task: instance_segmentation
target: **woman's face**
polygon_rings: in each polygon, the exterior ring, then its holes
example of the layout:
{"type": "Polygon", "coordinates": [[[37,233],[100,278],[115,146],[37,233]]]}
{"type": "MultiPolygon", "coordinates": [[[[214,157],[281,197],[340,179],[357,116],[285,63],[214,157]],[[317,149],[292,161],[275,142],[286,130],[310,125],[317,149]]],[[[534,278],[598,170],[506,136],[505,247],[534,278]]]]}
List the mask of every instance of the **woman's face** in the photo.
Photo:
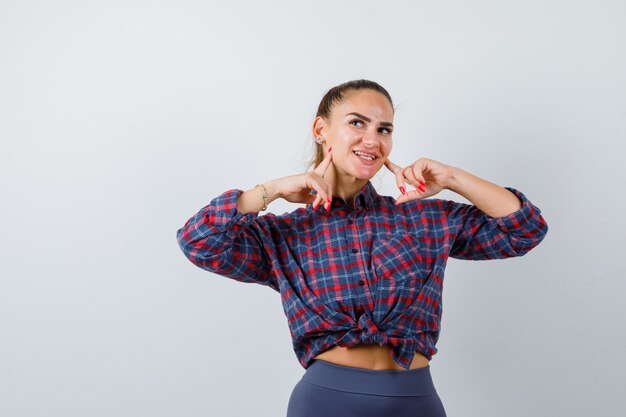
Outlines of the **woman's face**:
{"type": "Polygon", "coordinates": [[[381,93],[370,90],[350,91],[342,102],[333,106],[330,123],[324,125],[321,134],[326,142],[324,148],[326,152],[328,147],[332,147],[332,162],[340,176],[364,180],[369,180],[378,172],[387,158],[392,148],[393,110],[387,98],[381,93]]]}

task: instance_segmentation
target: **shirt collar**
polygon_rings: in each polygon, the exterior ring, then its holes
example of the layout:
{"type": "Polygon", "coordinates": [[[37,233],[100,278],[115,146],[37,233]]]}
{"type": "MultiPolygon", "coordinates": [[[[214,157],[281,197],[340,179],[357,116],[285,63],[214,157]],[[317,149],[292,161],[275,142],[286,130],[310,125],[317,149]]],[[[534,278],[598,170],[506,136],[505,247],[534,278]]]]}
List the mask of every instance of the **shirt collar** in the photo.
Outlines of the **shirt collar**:
{"type": "MultiPolygon", "coordinates": [[[[372,207],[379,198],[379,195],[369,180],[357,194],[354,199],[354,209],[360,209],[365,208],[372,207]]],[[[332,207],[338,207],[343,206],[347,208],[348,204],[341,196],[334,195],[332,201],[332,207]]],[[[320,204],[316,210],[325,210],[324,205],[320,204]]],[[[312,205],[308,203],[307,208],[312,210],[312,205]]]]}
{"type": "MultiPolygon", "coordinates": [[[[369,180],[357,194],[354,198],[354,209],[366,208],[371,207],[375,202],[379,196],[377,192],[371,183],[369,180]]],[[[348,205],[346,201],[342,197],[334,196],[333,199],[333,205],[337,204],[342,205],[348,205]]]]}

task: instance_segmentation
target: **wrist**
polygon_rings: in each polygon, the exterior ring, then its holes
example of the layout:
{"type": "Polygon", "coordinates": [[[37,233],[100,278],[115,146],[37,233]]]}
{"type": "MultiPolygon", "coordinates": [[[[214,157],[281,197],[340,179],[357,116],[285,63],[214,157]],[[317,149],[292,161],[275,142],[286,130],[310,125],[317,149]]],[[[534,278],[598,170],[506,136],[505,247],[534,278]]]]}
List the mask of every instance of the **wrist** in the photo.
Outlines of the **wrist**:
{"type": "Polygon", "coordinates": [[[267,196],[268,204],[277,199],[282,197],[282,196],[279,191],[275,180],[270,180],[265,182],[261,183],[264,187],[267,193],[267,196]]]}
{"type": "Polygon", "coordinates": [[[458,192],[464,171],[460,168],[456,167],[451,167],[449,178],[447,182],[444,187],[445,188],[458,193],[458,192]]]}

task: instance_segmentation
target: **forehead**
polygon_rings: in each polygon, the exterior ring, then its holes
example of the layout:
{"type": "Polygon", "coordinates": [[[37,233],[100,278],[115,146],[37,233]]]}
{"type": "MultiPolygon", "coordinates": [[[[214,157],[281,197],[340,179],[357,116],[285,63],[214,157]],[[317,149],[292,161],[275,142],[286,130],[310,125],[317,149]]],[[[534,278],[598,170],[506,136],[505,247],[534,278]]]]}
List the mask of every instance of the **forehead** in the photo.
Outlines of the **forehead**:
{"type": "Polygon", "coordinates": [[[332,118],[343,118],[347,114],[353,112],[357,112],[376,120],[393,122],[393,110],[389,101],[383,94],[372,90],[361,90],[357,91],[352,91],[347,93],[341,103],[334,106],[332,118]]]}

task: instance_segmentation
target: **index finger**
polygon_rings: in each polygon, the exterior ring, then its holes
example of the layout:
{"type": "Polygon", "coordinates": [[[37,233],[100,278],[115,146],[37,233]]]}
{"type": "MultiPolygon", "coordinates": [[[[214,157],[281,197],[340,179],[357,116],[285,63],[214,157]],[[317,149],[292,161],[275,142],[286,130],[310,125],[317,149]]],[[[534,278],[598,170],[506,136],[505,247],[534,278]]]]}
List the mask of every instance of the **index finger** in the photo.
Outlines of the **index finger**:
{"type": "Polygon", "coordinates": [[[386,159],[384,163],[384,164],[392,173],[397,174],[402,168],[391,161],[392,160],[387,159],[386,159]]]}
{"type": "Polygon", "coordinates": [[[387,168],[395,175],[396,181],[398,187],[402,193],[403,194],[405,194],[406,190],[404,186],[404,176],[402,172],[403,170],[401,167],[395,164],[388,159],[384,162],[384,163],[387,168]]]}
{"type": "Polygon", "coordinates": [[[330,147],[327,153],[326,157],[320,163],[313,171],[317,174],[322,177],[329,166],[332,160],[331,148],[330,147]]]}

